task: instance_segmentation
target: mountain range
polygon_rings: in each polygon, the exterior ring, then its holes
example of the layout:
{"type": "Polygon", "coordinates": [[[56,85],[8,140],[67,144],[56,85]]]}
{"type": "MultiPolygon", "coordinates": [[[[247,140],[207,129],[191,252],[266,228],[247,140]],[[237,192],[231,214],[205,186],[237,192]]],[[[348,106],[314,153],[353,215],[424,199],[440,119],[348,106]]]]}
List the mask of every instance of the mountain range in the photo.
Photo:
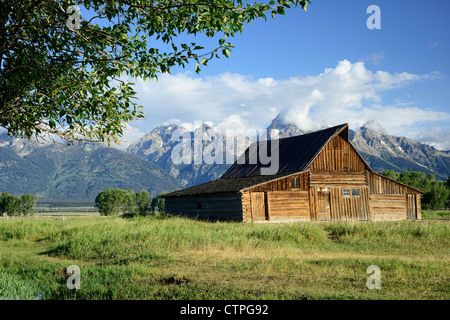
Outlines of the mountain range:
{"type": "MultiPolygon", "coordinates": [[[[217,130],[206,124],[191,131],[186,130],[184,127],[173,124],[168,125],[162,125],[157,127],[138,141],[130,145],[125,151],[136,154],[152,163],[155,163],[178,180],[182,186],[191,186],[217,179],[232,165],[226,163],[227,156],[236,159],[237,152],[227,147],[226,138],[217,130]],[[199,145],[203,159],[203,153],[211,142],[216,141],[222,153],[222,163],[216,161],[209,164],[204,161],[199,161],[199,164],[194,163],[194,139],[203,136],[199,145]],[[174,164],[172,160],[172,155],[174,152],[174,148],[182,142],[181,135],[190,143],[191,149],[189,161],[184,161],[187,163],[174,164]]],[[[248,138],[242,136],[241,138],[245,144],[244,150],[249,143],[248,138]]],[[[215,150],[212,148],[210,155],[215,156],[215,150]]]]}
{"type": "MultiPolygon", "coordinates": [[[[191,162],[175,164],[172,160],[180,145],[180,136],[190,140],[202,135],[206,138],[199,147],[206,151],[213,141],[217,149],[209,149],[212,155],[224,160],[228,157],[235,159],[243,150],[232,149],[226,142],[226,138],[220,132],[205,124],[200,127],[190,131],[178,125],[170,124],[157,127],[123,151],[98,144],[77,144],[66,146],[59,144],[44,145],[35,141],[16,138],[9,138],[4,134],[0,135],[0,190],[19,195],[26,193],[36,194],[41,200],[70,200],[93,201],[98,192],[110,188],[132,189],[136,191],[147,190],[151,196],[165,192],[217,179],[230,167],[230,163],[208,163],[201,161],[197,164],[191,162]]],[[[397,172],[410,171],[419,171],[435,175],[437,179],[446,180],[450,174],[450,151],[442,151],[428,145],[414,141],[408,138],[393,136],[370,123],[350,131],[349,137],[354,146],[370,166],[377,171],[393,170],[397,172]]],[[[279,114],[266,129],[279,129],[281,138],[308,132],[286,121],[279,114]]],[[[247,147],[250,142],[245,136],[234,138],[242,140],[247,147]]],[[[190,150],[192,157],[195,150],[190,150]]]]}
{"type": "Polygon", "coordinates": [[[68,200],[93,201],[100,191],[110,188],[132,189],[136,191],[147,190],[151,196],[165,191],[176,190],[182,186],[177,180],[158,166],[143,159],[137,155],[96,144],[76,144],[69,146],[63,146],[59,144],[44,145],[34,141],[15,138],[10,139],[4,135],[0,135],[0,191],[5,191],[17,195],[28,193],[35,194],[42,200],[68,200]]]}
{"type": "MultiPolygon", "coordinates": [[[[361,155],[371,167],[374,170],[381,172],[388,170],[393,170],[397,172],[410,171],[419,171],[435,175],[437,179],[446,180],[450,174],[450,151],[442,151],[428,145],[414,141],[406,137],[399,137],[391,135],[370,122],[365,125],[349,132],[349,139],[361,155]]],[[[190,186],[209,181],[219,178],[230,166],[230,164],[202,164],[198,165],[192,164],[174,164],[170,159],[173,148],[180,142],[170,140],[174,131],[187,132],[192,139],[196,135],[198,130],[208,130],[213,128],[206,125],[189,132],[184,128],[174,124],[159,126],[139,140],[128,147],[126,151],[136,154],[158,165],[173,176],[184,186],[190,186]]],[[[266,129],[278,129],[280,138],[308,133],[294,124],[286,122],[279,114],[266,129]]],[[[233,150],[225,150],[229,153],[233,150]]]]}

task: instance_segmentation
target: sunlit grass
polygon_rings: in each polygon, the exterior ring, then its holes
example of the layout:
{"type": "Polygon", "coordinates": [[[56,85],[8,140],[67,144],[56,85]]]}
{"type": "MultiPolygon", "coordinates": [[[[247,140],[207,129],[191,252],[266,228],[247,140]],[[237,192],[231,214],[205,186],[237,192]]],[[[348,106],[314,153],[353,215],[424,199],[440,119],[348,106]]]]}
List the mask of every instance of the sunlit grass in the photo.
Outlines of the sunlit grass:
{"type": "Polygon", "coordinates": [[[37,288],[42,288],[45,299],[446,299],[450,298],[448,281],[450,232],[448,220],[385,222],[350,222],[266,224],[198,221],[174,217],[149,217],[126,218],[117,217],[103,217],[63,219],[13,219],[0,221],[0,267],[2,272],[19,284],[32,284],[37,288]],[[377,264],[382,270],[382,290],[369,290],[366,286],[367,266],[377,264]],[[81,268],[82,288],[74,292],[66,287],[67,276],[64,269],[73,264],[81,268]],[[178,282],[170,281],[175,276],[182,280],[178,282]]]}

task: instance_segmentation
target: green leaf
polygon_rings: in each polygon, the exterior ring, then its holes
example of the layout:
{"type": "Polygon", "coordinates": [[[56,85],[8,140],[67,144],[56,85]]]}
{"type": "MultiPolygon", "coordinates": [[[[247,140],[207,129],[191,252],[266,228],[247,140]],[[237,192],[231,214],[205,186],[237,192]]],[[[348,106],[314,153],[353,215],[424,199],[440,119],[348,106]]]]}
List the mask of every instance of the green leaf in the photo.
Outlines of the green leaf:
{"type": "Polygon", "coordinates": [[[230,53],[228,49],[223,49],[222,52],[227,58],[230,58],[230,53]]]}

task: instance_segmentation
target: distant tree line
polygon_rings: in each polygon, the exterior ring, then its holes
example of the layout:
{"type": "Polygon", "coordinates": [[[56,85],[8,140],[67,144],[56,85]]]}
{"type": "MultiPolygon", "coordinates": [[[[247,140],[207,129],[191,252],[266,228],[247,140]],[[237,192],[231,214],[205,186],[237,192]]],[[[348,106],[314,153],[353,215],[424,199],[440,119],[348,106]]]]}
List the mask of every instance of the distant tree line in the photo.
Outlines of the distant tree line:
{"type": "Polygon", "coordinates": [[[34,212],[34,208],[38,201],[38,197],[34,195],[30,194],[25,194],[20,197],[13,195],[11,195],[7,192],[0,192],[0,216],[6,213],[9,216],[15,216],[28,215],[34,212]]]}
{"type": "Polygon", "coordinates": [[[118,188],[114,189],[111,188],[100,192],[95,199],[95,205],[99,210],[99,214],[106,216],[126,214],[144,215],[151,214],[158,212],[164,212],[164,200],[159,195],[154,197],[151,202],[148,192],[144,190],[136,193],[132,190],[123,190],[118,188]]]}
{"type": "Polygon", "coordinates": [[[422,198],[422,208],[434,210],[443,209],[448,209],[450,206],[450,177],[445,181],[437,181],[434,174],[427,174],[422,172],[406,171],[402,173],[397,173],[393,170],[388,170],[381,173],[384,175],[400,182],[421,190],[425,193],[422,198]]]}

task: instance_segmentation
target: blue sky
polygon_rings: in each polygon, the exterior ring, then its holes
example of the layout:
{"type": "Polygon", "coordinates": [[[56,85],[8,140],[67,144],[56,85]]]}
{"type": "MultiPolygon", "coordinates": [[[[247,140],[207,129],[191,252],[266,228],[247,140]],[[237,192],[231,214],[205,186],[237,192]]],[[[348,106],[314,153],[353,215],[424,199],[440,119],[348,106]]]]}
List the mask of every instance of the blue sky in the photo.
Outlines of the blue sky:
{"type": "MultiPolygon", "coordinates": [[[[450,79],[450,64],[448,60],[450,53],[450,1],[444,0],[419,1],[351,0],[313,0],[307,12],[294,8],[286,11],[286,15],[253,22],[245,27],[243,33],[230,40],[235,46],[229,59],[223,58],[212,61],[197,76],[193,64],[184,69],[174,69],[171,75],[162,75],[157,82],[137,80],[136,87],[140,103],[145,106],[146,119],[132,123],[124,138],[128,140],[125,146],[162,123],[183,123],[187,126],[208,121],[223,129],[236,127],[265,128],[280,111],[290,121],[307,130],[348,122],[352,129],[374,120],[389,133],[410,138],[433,145],[442,150],[450,150],[450,79]],[[378,5],[381,12],[381,29],[369,30],[365,23],[371,15],[366,12],[369,5],[378,5]]],[[[218,41],[199,37],[197,42],[211,49],[218,41]]]]}

